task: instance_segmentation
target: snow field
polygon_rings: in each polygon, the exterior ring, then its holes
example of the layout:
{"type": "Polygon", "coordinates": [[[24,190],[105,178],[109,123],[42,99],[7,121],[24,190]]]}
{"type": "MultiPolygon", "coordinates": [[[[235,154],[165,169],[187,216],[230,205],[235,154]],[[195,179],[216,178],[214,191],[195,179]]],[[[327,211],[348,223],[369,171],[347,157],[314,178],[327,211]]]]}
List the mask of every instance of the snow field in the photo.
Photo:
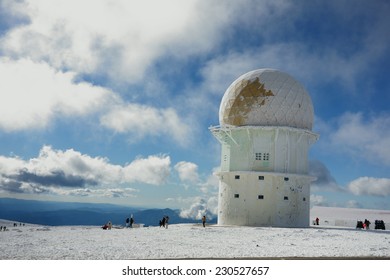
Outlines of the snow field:
{"type": "Polygon", "coordinates": [[[390,231],[374,230],[357,230],[352,228],[311,226],[307,228],[233,227],[208,226],[204,229],[201,225],[189,224],[171,224],[168,229],[157,227],[133,228],[114,228],[110,230],[104,230],[96,226],[45,226],[29,225],[13,227],[7,225],[7,231],[0,232],[0,259],[5,260],[116,260],[141,259],[197,259],[201,258],[210,259],[221,258],[225,259],[236,258],[370,258],[390,258],[390,231]]]}

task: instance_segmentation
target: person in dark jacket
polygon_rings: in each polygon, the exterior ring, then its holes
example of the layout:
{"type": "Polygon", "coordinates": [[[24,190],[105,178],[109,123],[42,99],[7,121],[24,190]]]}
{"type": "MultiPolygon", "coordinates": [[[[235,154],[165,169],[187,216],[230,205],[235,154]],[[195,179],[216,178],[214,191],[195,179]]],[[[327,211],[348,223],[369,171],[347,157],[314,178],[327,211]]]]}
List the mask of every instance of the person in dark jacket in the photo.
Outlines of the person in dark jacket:
{"type": "Polygon", "coordinates": [[[369,220],[365,219],[364,224],[365,224],[365,228],[368,230],[369,229],[369,225],[371,224],[369,220]]]}
{"type": "Polygon", "coordinates": [[[134,220],[133,216],[131,216],[130,221],[130,227],[131,229],[134,223],[134,220]]]}

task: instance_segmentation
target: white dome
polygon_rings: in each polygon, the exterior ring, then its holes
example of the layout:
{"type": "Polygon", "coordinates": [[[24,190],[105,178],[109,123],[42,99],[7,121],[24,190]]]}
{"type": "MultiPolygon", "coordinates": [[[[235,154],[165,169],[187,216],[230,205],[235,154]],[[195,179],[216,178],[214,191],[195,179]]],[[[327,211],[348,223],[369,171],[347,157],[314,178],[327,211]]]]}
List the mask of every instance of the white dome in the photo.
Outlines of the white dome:
{"type": "Polygon", "coordinates": [[[232,83],[226,91],[222,99],[219,112],[219,121],[221,126],[227,125],[240,126],[285,126],[311,130],[314,118],[313,105],[310,97],[301,84],[287,74],[273,69],[259,69],[247,73],[241,76],[232,83]]]}

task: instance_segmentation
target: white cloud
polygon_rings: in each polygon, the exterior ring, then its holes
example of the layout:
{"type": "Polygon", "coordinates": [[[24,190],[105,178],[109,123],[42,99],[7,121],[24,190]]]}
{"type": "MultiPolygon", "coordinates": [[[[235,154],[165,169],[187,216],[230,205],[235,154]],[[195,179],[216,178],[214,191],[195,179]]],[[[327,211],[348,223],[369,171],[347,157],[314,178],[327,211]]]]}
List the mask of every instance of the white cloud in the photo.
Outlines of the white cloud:
{"type": "Polygon", "coordinates": [[[131,182],[136,181],[154,185],[161,185],[165,183],[170,174],[170,165],[171,161],[169,156],[150,156],[147,158],[139,158],[135,160],[129,164],[123,167],[122,171],[124,176],[123,177],[125,182],[131,182]]]}
{"type": "Polygon", "coordinates": [[[82,188],[72,189],[48,187],[47,192],[52,195],[68,196],[81,197],[90,197],[113,198],[132,198],[137,197],[136,192],[137,194],[138,190],[133,188],[100,188],[96,189],[88,188],[82,188]]]}
{"type": "Polygon", "coordinates": [[[107,128],[120,133],[130,133],[134,139],[139,140],[146,136],[162,136],[170,137],[179,144],[186,145],[191,137],[191,131],[189,126],[172,108],[162,109],[136,104],[124,104],[119,96],[107,89],[84,82],[76,82],[76,73],[57,71],[44,62],[35,63],[29,59],[12,60],[5,58],[0,58],[0,76],[2,81],[0,85],[0,129],[7,131],[14,131],[36,129],[44,129],[56,119],[86,116],[95,112],[101,114],[101,124],[107,128]]]}
{"type": "Polygon", "coordinates": [[[101,108],[103,104],[107,103],[112,94],[109,90],[83,82],[75,82],[75,73],[57,71],[44,62],[36,63],[28,59],[23,59],[14,61],[6,58],[0,58],[0,75],[1,79],[0,88],[0,128],[9,131],[37,128],[45,128],[53,118],[77,116],[81,116],[89,114],[101,108]]]}
{"type": "Polygon", "coordinates": [[[195,197],[190,200],[192,201],[188,201],[190,205],[187,209],[182,209],[180,213],[180,216],[184,218],[201,219],[204,214],[209,219],[210,219],[216,216],[218,212],[218,200],[217,196],[213,196],[208,198],[199,197],[195,197]]]}
{"type": "Polygon", "coordinates": [[[324,196],[320,195],[311,194],[310,197],[310,204],[313,205],[322,206],[326,206],[328,205],[327,200],[324,196]]]}
{"type": "Polygon", "coordinates": [[[371,117],[366,116],[361,113],[345,113],[339,120],[337,129],[329,136],[332,144],[338,151],[347,153],[361,160],[369,161],[373,163],[390,165],[390,132],[388,128],[390,127],[390,116],[388,115],[371,116],[371,117]]]}
{"type": "MultiPolygon", "coordinates": [[[[101,73],[119,81],[133,83],[143,79],[147,69],[157,60],[165,55],[186,59],[192,55],[200,55],[214,51],[223,43],[225,48],[233,47],[243,39],[234,33],[238,27],[258,38],[261,43],[255,48],[240,48],[241,53],[233,50],[211,60],[203,72],[212,91],[225,90],[227,82],[233,82],[231,78],[250,70],[261,67],[274,67],[300,76],[320,78],[321,82],[340,80],[345,84],[350,84],[372,61],[381,57],[386,51],[387,41],[383,39],[383,30],[387,30],[387,21],[379,16],[369,23],[374,27],[367,29],[362,29],[355,48],[346,56],[344,52],[337,52],[337,48],[325,47],[315,48],[303,41],[307,36],[296,26],[302,19],[302,13],[314,7],[303,7],[283,1],[263,1],[260,6],[256,1],[211,3],[206,4],[199,0],[136,1],[118,0],[114,2],[109,0],[94,1],[90,0],[79,1],[75,0],[61,1],[27,0],[21,4],[8,6],[12,14],[24,14],[31,20],[27,23],[10,30],[2,40],[1,45],[4,54],[13,57],[28,57],[35,61],[45,61],[57,69],[69,69],[78,73],[101,73]]],[[[352,16],[340,18],[340,14],[345,12],[345,4],[332,4],[325,5],[341,23],[350,24],[364,12],[361,8],[353,9],[352,16]]],[[[377,13],[384,14],[386,10],[380,5],[370,6],[377,13]]],[[[330,28],[338,28],[336,23],[330,28]]]]}
{"type": "Polygon", "coordinates": [[[109,196],[113,197],[130,196],[135,190],[122,185],[133,183],[141,183],[155,185],[162,185],[170,174],[170,158],[167,156],[150,156],[147,158],[139,158],[124,166],[111,164],[106,158],[96,157],[91,157],[71,149],[64,151],[52,149],[50,146],[44,146],[41,150],[38,157],[28,160],[24,160],[17,158],[11,158],[0,156],[0,190],[4,192],[15,193],[45,193],[74,195],[78,194],[83,195],[92,195],[97,193],[100,196],[109,196]],[[123,186],[122,188],[115,187],[115,189],[111,185],[123,186]]]}
{"type": "Polygon", "coordinates": [[[343,190],[337,183],[333,176],[332,177],[331,173],[325,165],[321,162],[317,160],[311,160],[309,163],[309,175],[315,177],[316,179],[315,181],[311,183],[311,187],[312,191],[338,191],[336,192],[343,191],[343,190]]]}
{"type": "Polygon", "coordinates": [[[205,194],[212,193],[213,193],[216,191],[218,191],[219,185],[219,181],[218,177],[213,173],[220,170],[220,167],[216,167],[214,168],[213,169],[212,174],[209,175],[206,179],[206,181],[199,184],[200,188],[200,191],[205,194]]]}
{"type": "Polygon", "coordinates": [[[356,195],[362,195],[385,196],[390,196],[390,179],[386,178],[361,177],[349,183],[347,187],[348,187],[349,191],[356,195]]]}
{"type": "Polygon", "coordinates": [[[181,181],[196,184],[199,180],[198,170],[198,166],[196,164],[189,162],[182,161],[177,163],[174,167],[178,174],[181,181]]]}
{"type": "Polygon", "coordinates": [[[133,1],[121,0],[116,1],[104,0],[100,1],[88,0],[81,1],[73,0],[66,1],[56,0],[49,1],[41,0],[27,0],[21,5],[10,6],[14,13],[22,13],[29,17],[30,23],[12,29],[2,41],[3,51],[9,55],[19,57],[30,57],[36,61],[45,60],[55,67],[70,69],[82,73],[103,72],[115,79],[130,82],[140,79],[149,65],[157,58],[165,53],[176,56],[185,56],[210,50],[217,38],[223,36],[218,32],[229,20],[229,9],[223,4],[203,6],[198,0],[182,1],[178,0],[158,1],[149,0],[141,1],[133,1]]]}
{"type": "Polygon", "coordinates": [[[138,104],[128,104],[125,105],[113,107],[111,111],[101,117],[101,123],[102,125],[119,133],[129,133],[136,139],[140,139],[147,136],[159,136],[172,137],[177,142],[182,145],[184,145],[191,139],[191,132],[190,128],[178,115],[175,110],[171,108],[165,109],[161,109],[138,104]]]}
{"type": "Polygon", "coordinates": [[[195,185],[194,190],[200,193],[200,196],[182,198],[181,196],[173,198],[173,197],[167,199],[167,201],[176,202],[185,206],[181,209],[180,216],[184,218],[201,219],[202,215],[206,215],[207,219],[212,219],[218,214],[218,188],[219,182],[217,177],[213,175],[208,176],[205,181],[201,180],[198,173],[198,167],[196,164],[182,161],[176,164],[174,168],[178,172],[180,180],[185,183],[191,183],[195,185]]]}

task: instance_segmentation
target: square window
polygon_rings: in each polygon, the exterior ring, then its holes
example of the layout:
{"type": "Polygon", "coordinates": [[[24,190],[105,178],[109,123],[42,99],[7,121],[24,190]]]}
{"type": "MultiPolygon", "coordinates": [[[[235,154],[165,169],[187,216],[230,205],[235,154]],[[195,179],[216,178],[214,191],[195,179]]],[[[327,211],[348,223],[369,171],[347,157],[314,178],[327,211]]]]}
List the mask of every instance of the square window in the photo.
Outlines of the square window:
{"type": "Polygon", "coordinates": [[[261,160],[262,158],[262,153],[255,153],[255,160],[261,160]]]}
{"type": "Polygon", "coordinates": [[[239,198],[239,194],[234,194],[234,198],[239,198]]]}
{"type": "Polygon", "coordinates": [[[258,199],[264,199],[264,195],[258,195],[258,199]]]}
{"type": "Polygon", "coordinates": [[[288,197],[286,196],[284,196],[284,200],[288,200],[288,197]]]}
{"type": "Polygon", "coordinates": [[[259,176],[258,179],[260,180],[264,180],[264,176],[259,176]]]}
{"type": "Polygon", "coordinates": [[[235,175],[235,179],[240,179],[240,175],[235,175]]]}

